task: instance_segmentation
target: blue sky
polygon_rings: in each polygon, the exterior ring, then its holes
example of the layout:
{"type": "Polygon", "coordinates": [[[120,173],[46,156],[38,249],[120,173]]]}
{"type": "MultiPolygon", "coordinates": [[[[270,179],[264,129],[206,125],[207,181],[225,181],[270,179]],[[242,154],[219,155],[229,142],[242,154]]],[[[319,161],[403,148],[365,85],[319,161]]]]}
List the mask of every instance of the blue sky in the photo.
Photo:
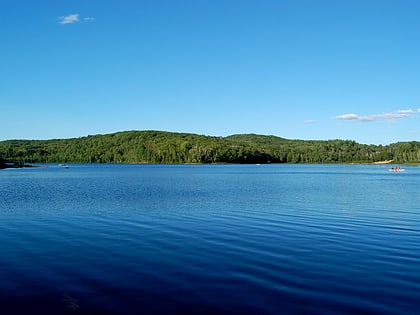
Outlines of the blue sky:
{"type": "Polygon", "coordinates": [[[269,134],[292,139],[349,139],[368,144],[385,144],[401,141],[420,140],[420,2],[404,0],[301,1],[197,0],[124,0],[0,0],[0,39],[1,47],[0,70],[0,140],[68,138],[127,130],[160,130],[222,136],[239,133],[269,134]]]}

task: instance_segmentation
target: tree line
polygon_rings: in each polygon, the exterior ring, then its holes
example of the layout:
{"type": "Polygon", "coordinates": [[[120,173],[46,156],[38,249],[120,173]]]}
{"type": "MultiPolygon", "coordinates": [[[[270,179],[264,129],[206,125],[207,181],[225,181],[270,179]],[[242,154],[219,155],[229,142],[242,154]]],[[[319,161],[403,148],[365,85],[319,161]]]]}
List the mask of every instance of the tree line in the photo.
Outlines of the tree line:
{"type": "Polygon", "coordinates": [[[127,131],[110,134],[68,139],[38,140],[12,140],[0,141],[0,166],[6,162],[25,163],[145,163],[168,164],[200,163],[368,163],[393,159],[395,163],[420,163],[420,141],[400,142],[384,146],[360,144],[350,140],[292,140],[274,136],[247,134],[233,135],[225,137],[208,136],[186,133],[179,133],[160,131],[127,131]]]}

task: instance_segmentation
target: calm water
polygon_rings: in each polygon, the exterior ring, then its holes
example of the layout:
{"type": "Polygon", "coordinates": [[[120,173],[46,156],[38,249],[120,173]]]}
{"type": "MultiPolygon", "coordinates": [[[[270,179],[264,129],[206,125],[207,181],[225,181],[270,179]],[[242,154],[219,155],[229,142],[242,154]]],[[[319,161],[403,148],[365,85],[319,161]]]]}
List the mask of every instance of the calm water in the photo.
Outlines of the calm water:
{"type": "Polygon", "coordinates": [[[71,165],[69,169],[53,166],[47,168],[0,170],[0,314],[7,314],[271,314],[370,314],[411,314],[420,312],[420,168],[405,166],[405,172],[393,173],[388,171],[388,166],[358,165],[179,165],[173,166],[151,165],[71,165]]]}

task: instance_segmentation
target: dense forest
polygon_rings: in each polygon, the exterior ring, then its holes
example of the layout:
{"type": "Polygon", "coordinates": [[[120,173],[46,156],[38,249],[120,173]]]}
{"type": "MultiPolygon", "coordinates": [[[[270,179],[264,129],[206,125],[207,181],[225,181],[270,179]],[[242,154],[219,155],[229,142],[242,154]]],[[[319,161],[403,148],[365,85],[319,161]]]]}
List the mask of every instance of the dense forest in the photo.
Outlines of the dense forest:
{"type": "Polygon", "coordinates": [[[369,163],[393,159],[395,163],[420,163],[420,142],[400,142],[384,146],[359,144],[350,140],[292,140],[279,137],[251,134],[232,135],[225,137],[218,137],[184,133],[178,133],[159,131],[128,131],[110,134],[68,139],[42,140],[14,140],[0,141],[0,166],[7,162],[20,163],[161,163],[165,164],[174,163],[369,163]]]}

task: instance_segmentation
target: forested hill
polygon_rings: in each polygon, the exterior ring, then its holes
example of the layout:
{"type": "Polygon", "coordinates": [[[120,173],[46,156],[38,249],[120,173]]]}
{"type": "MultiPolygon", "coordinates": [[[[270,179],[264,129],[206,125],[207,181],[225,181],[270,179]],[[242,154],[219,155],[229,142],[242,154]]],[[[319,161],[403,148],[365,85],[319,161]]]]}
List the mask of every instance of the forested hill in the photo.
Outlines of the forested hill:
{"type": "Polygon", "coordinates": [[[178,133],[158,131],[128,131],[110,134],[68,139],[44,140],[9,140],[0,142],[0,165],[6,161],[34,163],[185,163],[355,163],[374,162],[393,159],[395,163],[420,163],[420,142],[400,142],[385,146],[359,144],[354,141],[346,140],[327,140],[321,141],[291,140],[278,137],[252,134],[233,135],[226,137],[218,137],[184,133],[178,133]]]}

